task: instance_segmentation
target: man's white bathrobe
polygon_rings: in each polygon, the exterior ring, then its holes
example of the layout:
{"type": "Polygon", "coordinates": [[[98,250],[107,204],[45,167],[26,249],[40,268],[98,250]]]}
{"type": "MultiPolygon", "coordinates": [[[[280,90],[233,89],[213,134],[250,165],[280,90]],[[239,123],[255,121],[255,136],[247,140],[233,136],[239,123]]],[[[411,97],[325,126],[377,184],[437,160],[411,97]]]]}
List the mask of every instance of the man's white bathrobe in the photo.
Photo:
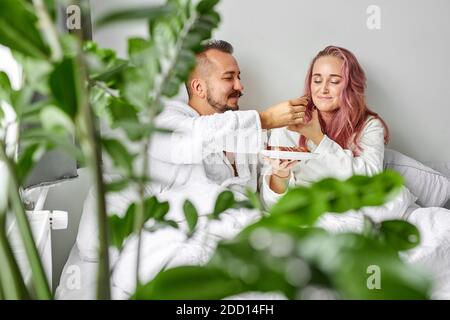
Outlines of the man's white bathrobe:
{"type": "MultiPolygon", "coordinates": [[[[162,113],[156,119],[157,127],[171,130],[171,133],[157,133],[152,136],[150,151],[150,174],[153,180],[146,195],[155,195],[162,201],[169,200],[170,208],[167,218],[177,221],[182,229],[164,228],[152,233],[144,232],[141,250],[141,268],[140,277],[143,282],[149,281],[165,266],[170,267],[206,263],[211,257],[218,242],[222,239],[232,238],[245,227],[259,218],[259,213],[255,210],[241,209],[231,209],[222,214],[219,220],[208,221],[206,215],[213,212],[216,198],[223,191],[227,189],[232,190],[238,200],[243,200],[247,188],[256,192],[259,166],[258,153],[263,147],[265,141],[258,111],[228,111],[224,113],[207,116],[201,116],[187,104],[179,102],[169,102],[162,113]],[[186,239],[186,224],[183,212],[184,199],[189,199],[195,206],[199,212],[198,231],[194,238],[186,239]],[[237,176],[230,161],[234,158],[237,176]]],[[[82,270],[92,268],[91,264],[97,261],[98,238],[95,215],[95,195],[91,191],[85,203],[76,245],[71,256],[71,264],[78,264],[82,270]]],[[[111,252],[111,259],[114,269],[112,280],[114,298],[127,298],[135,289],[135,269],[137,246],[137,237],[131,236],[126,242],[123,250],[118,258],[116,252],[111,252]]],[[[127,206],[137,199],[130,189],[122,192],[108,195],[107,202],[108,212],[125,213],[127,206]]],[[[73,291],[62,284],[58,289],[58,297],[63,299],[80,298],[93,298],[93,288],[83,288],[73,291]]],[[[94,281],[84,280],[91,287],[94,281]]]]}
{"type": "MultiPolygon", "coordinates": [[[[173,267],[180,265],[196,265],[208,262],[213,253],[218,242],[222,239],[232,238],[245,227],[259,218],[259,214],[256,210],[240,209],[227,210],[218,220],[209,221],[205,215],[213,211],[216,198],[221,191],[228,189],[233,191],[237,199],[243,199],[247,188],[253,191],[257,191],[259,166],[258,155],[265,142],[258,111],[231,111],[201,117],[190,105],[179,102],[170,102],[156,120],[157,127],[171,130],[173,133],[159,133],[154,135],[151,142],[150,159],[150,172],[160,189],[156,195],[162,200],[170,201],[171,209],[167,217],[178,222],[185,228],[183,209],[184,199],[188,198],[196,207],[200,215],[198,231],[193,239],[187,240],[184,232],[170,228],[143,234],[141,257],[141,281],[146,282],[153,278],[164,266],[173,267]],[[229,158],[234,157],[237,173],[236,177],[229,158]],[[232,156],[227,157],[225,152],[232,156]]],[[[127,297],[134,289],[135,254],[137,250],[137,238],[130,238],[116,266],[116,270],[113,276],[114,291],[117,298],[127,297]]]]}
{"type": "Polygon", "coordinates": [[[170,129],[172,133],[158,133],[153,136],[150,151],[150,162],[151,174],[161,185],[161,191],[198,182],[212,183],[231,189],[239,194],[248,188],[256,192],[257,188],[258,164],[258,153],[263,148],[265,135],[262,130],[258,112],[253,110],[247,111],[229,111],[206,116],[200,116],[197,111],[185,103],[174,101],[167,104],[166,109],[156,118],[156,124],[159,128],[170,129]],[[238,177],[235,174],[229,159],[234,156],[238,177]],[[228,158],[225,153],[229,154],[228,158]]]}

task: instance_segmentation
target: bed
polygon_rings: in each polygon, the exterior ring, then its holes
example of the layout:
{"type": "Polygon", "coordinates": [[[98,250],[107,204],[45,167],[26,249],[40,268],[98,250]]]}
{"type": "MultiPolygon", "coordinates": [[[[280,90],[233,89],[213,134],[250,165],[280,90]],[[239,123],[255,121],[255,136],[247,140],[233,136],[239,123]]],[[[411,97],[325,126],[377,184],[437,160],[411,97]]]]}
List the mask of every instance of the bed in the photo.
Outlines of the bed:
{"type": "MultiPolygon", "coordinates": [[[[423,268],[433,275],[432,299],[450,299],[450,209],[450,163],[434,163],[427,166],[393,150],[385,150],[385,168],[396,170],[404,176],[407,187],[398,198],[385,206],[386,210],[380,215],[380,211],[369,210],[364,212],[376,220],[403,219],[416,225],[421,233],[422,241],[420,245],[402,256],[405,261],[423,268]],[[406,196],[410,202],[404,200],[406,196]]],[[[209,229],[187,242],[183,233],[172,229],[164,229],[152,234],[145,234],[143,239],[141,277],[145,281],[150,281],[166,263],[172,266],[205,264],[213,254],[215,246],[220,239],[231,238],[246,226],[258,219],[258,213],[247,209],[227,210],[220,220],[211,225],[209,229]]],[[[56,299],[95,299],[95,275],[97,266],[95,240],[95,218],[92,214],[95,198],[91,192],[85,202],[77,241],[72,250],[62,273],[60,284],[56,292],[56,299]],[[75,286],[73,280],[74,270],[82,276],[81,281],[75,286]]],[[[157,186],[150,186],[147,190],[148,194],[157,194],[160,200],[166,200],[171,203],[170,218],[183,223],[182,205],[185,197],[189,198],[196,206],[201,216],[212,211],[215,197],[223,190],[215,185],[199,185],[183,189],[157,193],[157,186]]],[[[130,238],[119,259],[116,251],[110,250],[114,271],[112,277],[112,298],[117,299],[127,299],[134,289],[134,278],[136,247],[136,238],[130,238]]],[[[362,227],[362,215],[352,212],[341,215],[326,214],[319,222],[320,225],[331,232],[354,231],[362,227]]],[[[108,209],[121,213],[134,198],[132,193],[127,191],[107,197],[108,209]]],[[[202,217],[198,223],[205,223],[206,218],[202,217]]]]}

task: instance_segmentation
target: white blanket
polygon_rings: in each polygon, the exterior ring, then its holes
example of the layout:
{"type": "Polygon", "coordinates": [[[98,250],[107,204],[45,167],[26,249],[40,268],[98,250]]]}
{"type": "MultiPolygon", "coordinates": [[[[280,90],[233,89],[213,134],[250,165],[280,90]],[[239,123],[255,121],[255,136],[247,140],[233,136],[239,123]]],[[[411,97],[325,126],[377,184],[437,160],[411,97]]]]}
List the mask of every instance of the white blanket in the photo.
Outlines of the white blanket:
{"type": "MultiPolygon", "coordinates": [[[[180,222],[185,229],[182,206],[186,194],[196,206],[200,214],[199,224],[203,230],[194,238],[187,241],[183,231],[167,228],[154,233],[145,233],[142,242],[140,277],[143,282],[150,281],[164,266],[171,267],[183,265],[201,265],[207,263],[211,257],[218,242],[222,239],[232,238],[245,227],[259,218],[256,211],[244,209],[228,211],[222,215],[221,220],[212,222],[205,228],[206,219],[204,215],[212,211],[215,197],[223,190],[219,187],[199,185],[194,188],[168,192],[159,195],[160,200],[169,200],[171,204],[170,218],[180,222]]],[[[377,222],[392,219],[404,219],[416,225],[421,233],[422,241],[418,247],[402,255],[405,261],[422,267],[429,271],[435,280],[431,295],[432,299],[450,299],[450,211],[442,208],[429,208],[407,207],[409,202],[402,201],[401,197],[412,197],[405,188],[401,195],[381,208],[367,208],[361,211],[342,214],[327,214],[321,217],[317,225],[332,232],[361,231],[364,213],[377,222]]],[[[79,236],[77,247],[72,250],[71,256],[63,271],[60,284],[56,295],[57,299],[93,299],[95,295],[95,268],[97,264],[92,256],[92,237],[83,238],[79,236]],[[83,278],[79,289],[69,285],[71,273],[67,270],[75,265],[81,269],[83,278]]],[[[133,237],[126,242],[124,250],[117,262],[113,253],[114,272],[112,277],[113,299],[126,299],[134,290],[135,268],[137,239],[133,237]]],[[[126,207],[130,199],[119,194],[109,199],[108,206],[126,207]]]]}

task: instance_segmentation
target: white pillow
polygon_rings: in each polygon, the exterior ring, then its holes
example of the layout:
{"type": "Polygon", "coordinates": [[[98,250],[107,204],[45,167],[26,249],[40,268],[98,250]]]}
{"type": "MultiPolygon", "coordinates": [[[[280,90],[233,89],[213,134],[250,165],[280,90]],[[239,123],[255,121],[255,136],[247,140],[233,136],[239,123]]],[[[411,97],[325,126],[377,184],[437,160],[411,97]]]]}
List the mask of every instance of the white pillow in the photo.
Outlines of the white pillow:
{"type": "Polygon", "coordinates": [[[450,177],[447,177],[443,174],[397,151],[389,149],[385,149],[384,162],[384,169],[391,169],[396,171],[402,175],[406,186],[418,199],[416,203],[423,207],[442,207],[450,198],[450,177]]]}

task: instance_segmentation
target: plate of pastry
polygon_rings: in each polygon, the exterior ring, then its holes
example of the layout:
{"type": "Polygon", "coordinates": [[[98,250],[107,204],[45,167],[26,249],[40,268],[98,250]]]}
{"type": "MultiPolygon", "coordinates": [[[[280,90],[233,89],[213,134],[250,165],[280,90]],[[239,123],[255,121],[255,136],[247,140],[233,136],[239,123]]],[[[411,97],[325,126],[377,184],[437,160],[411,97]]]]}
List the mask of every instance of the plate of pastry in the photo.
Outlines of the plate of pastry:
{"type": "Polygon", "coordinates": [[[315,158],[319,155],[314,153],[308,152],[298,152],[292,151],[270,150],[262,150],[261,153],[264,156],[269,157],[267,158],[286,160],[307,160],[315,158]]]}

